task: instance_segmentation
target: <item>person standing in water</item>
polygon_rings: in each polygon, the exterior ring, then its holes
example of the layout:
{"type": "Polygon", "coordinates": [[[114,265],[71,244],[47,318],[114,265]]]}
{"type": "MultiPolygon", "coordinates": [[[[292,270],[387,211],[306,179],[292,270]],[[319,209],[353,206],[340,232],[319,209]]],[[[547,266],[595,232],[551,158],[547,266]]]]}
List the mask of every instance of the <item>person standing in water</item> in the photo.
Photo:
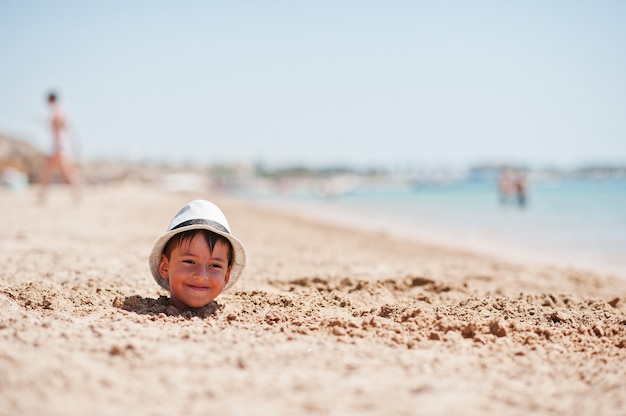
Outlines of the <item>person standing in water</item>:
{"type": "Polygon", "coordinates": [[[524,172],[519,171],[516,176],[514,186],[515,184],[515,191],[517,202],[520,207],[525,207],[527,198],[526,196],[527,186],[526,177],[524,172]]]}
{"type": "Polygon", "coordinates": [[[70,147],[68,132],[68,123],[64,113],[58,103],[58,95],[54,92],[50,92],[47,97],[47,100],[50,111],[50,117],[49,121],[53,139],[51,152],[46,158],[44,162],[40,177],[41,186],[39,196],[40,202],[44,202],[45,200],[52,173],[54,168],[58,168],[66,181],[72,188],[76,201],[80,201],[80,191],[75,168],[70,147]]]}

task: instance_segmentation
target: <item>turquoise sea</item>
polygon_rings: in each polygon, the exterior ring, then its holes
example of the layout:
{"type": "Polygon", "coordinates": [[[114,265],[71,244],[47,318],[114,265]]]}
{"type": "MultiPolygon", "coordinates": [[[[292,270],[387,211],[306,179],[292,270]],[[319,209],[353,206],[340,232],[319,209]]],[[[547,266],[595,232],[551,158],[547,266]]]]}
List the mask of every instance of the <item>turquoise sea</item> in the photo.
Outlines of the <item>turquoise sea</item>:
{"type": "Polygon", "coordinates": [[[469,182],[443,186],[358,188],[330,198],[310,193],[288,194],[258,197],[259,201],[335,222],[389,233],[428,242],[511,258],[520,261],[531,260],[554,265],[581,267],[626,277],[626,179],[580,179],[529,183],[526,206],[518,206],[515,202],[501,204],[493,182],[469,182]]]}

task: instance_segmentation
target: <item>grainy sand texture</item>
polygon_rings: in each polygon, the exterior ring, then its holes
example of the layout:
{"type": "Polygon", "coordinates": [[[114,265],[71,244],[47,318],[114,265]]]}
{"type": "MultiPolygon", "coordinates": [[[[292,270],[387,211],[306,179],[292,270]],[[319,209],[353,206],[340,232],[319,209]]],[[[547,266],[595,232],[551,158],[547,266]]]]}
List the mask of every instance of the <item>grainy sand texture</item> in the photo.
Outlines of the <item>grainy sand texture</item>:
{"type": "Polygon", "coordinates": [[[524,264],[420,244],[380,232],[360,231],[265,208],[218,193],[183,194],[130,186],[86,189],[82,203],[74,204],[68,188],[53,188],[45,205],[38,205],[34,190],[0,193],[0,415],[178,415],[185,414],[266,415],[626,415],[626,277],[582,270],[524,264]],[[203,309],[182,312],[172,308],[150,275],[147,259],[153,243],[182,204],[197,198],[210,199],[225,211],[233,231],[248,249],[249,263],[242,280],[203,309]]]}

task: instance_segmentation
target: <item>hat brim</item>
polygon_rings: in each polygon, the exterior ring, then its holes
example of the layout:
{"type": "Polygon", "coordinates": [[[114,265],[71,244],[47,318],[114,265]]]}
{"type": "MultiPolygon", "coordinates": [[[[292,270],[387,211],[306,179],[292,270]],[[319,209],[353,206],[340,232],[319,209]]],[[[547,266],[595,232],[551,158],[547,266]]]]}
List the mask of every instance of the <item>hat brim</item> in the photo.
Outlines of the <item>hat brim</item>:
{"type": "Polygon", "coordinates": [[[205,224],[195,224],[170,230],[162,236],[155,242],[149,258],[150,269],[154,279],[161,287],[169,291],[170,289],[169,280],[162,277],[159,271],[159,267],[163,250],[168,242],[173,236],[182,232],[193,230],[207,230],[224,237],[230,242],[234,252],[233,255],[234,260],[231,268],[229,281],[225,286],[223,290],[225,291],[232,287],[241,276],[245,267],[247,258],[245,249],[242,243],[232,235],[205,224]]]}

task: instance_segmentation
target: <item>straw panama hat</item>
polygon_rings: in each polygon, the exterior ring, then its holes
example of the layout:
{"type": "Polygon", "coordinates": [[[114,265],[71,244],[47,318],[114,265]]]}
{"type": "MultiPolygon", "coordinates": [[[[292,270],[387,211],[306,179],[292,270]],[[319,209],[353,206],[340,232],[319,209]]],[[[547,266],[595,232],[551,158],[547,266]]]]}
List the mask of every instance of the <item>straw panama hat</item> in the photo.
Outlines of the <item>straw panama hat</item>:
{"type": "Polygon", "coordinates": [[[159,272],[159,266],[162,252],[169,240],[175,235],[184,231],[201,229],[211,231],[224,237],[229,240],[234,251],[234,259],[228,283],[225,285],[224,290],[230,289],[241,276],[246,264],[246,253],[245,248],[241,242],[231,234],[230,227],[223,212],[214,204],[205,200],[194,200],[183,206],[176,214],[170,223],[165,234],[160,237],[154,244],[149,260],[151,272],[155,280],[160,286],[169,291],[170,289],[169,280],[163,278],[159,272]]]}

